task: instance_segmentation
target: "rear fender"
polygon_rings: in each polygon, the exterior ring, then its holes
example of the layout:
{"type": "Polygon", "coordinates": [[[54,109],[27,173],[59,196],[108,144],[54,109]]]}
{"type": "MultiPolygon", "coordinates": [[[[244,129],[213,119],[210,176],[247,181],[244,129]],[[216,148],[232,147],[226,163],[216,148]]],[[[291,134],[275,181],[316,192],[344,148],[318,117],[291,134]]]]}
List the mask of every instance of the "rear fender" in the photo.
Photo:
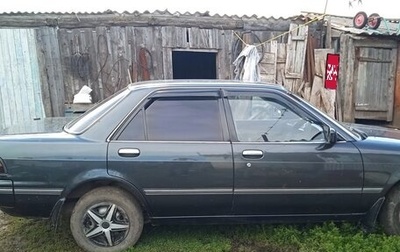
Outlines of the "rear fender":
{"type": "Polygon", "coordinates": [[[116,177],[110,176],[105,169],[94,169],[77,175],[65,188],[62,193],[59,199],[54,206],[51,212],[51,216],[50,216],[53,227],[57,228],[58,224],[62,211],[65,202],[69,200],[78,199],[86,193],[91,190],[98,187],[105,186],[115,186],[121,188],[131,194],[135,198],[145,211],[146,211],[147,215],[151,215],[149,210],[148,204],[141,191],[134,185],[123,179],[116,177]]]}

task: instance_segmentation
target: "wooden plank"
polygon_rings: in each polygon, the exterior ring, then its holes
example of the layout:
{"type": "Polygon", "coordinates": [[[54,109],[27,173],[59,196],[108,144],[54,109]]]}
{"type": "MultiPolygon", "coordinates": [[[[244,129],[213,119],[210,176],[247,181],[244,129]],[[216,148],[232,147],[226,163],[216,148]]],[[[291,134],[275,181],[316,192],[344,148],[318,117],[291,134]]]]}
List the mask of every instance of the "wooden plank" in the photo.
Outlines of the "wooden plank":
{"type": "Polygon", "coordinates": [[[109,28],[107,27],[102,27],[96,30],[99,35],[99,55],[101,64],[101,70],[100,74],[102,85],[104,95],[105,99],[114,93],[113,86],[114,88],[113,82],[114,84],[115,78],[113,81],[113,70],[114,60],[113,55],[114,57],[113,51],[112,40],[109,28]]]}
{"type": "Polygon", "coordinates": [[[164,79],[173,79],[173,73],[172,68],[173,70],[172,63],[172,49],[170,48],[163,48],[163,65],[164,79]]]}
{"type": "Polygon", "coordinates": [[[309,100],[311,104],[318,108],[322,110],[323,109],[321,105],[321,91],[324,87],[323,86],[323,78],[320,76],[315,75],[314,77],[313,84],[311,91],[310,100],[309,100]]]}
{"type": "Polygon", "coordinates": [[[317,81],[317,83],[313,82],[311,93],[310,102],[326,113],[328,115],[333,118],[335,118],[335,108],[336,90],[329,90],[324,87],[325,79],[326,61],[328,53],[332,53],[335,51],[332,49],[314,49],[315,65],[315,76],[314,81],[317,81]]]}
{"type": "Polygon", "coordinates": [[[73,29],[72,32],[71,43],[72,41],[71,56],[72,62],[71,66],[73,79],[72,80],[73,83],[72,88],[72,96],[78,93],[83,85],[82,81],[80,77],[82,74],[86,74],[84,69],[80,67],[83,51],[83,49],[81,43],[81,30],[79,29],[73,29]]]}
{"type": "Polygon", "coordinates": [[[97,54],[97,34],[94,28],[85,28],[83,36],[85,37],[84,41],[86,42],[85,47],[86,58],[85,59],[87,62],[87,66],[88,72],[86,76],[86,85],[92,89],[92,91],[90,94],[92,98],[92,103],[96,103],[104,99],[101,94],[100,86],[97,79],[99,69],[97,63],[98,59],[97,54]]]}
{"type": "Polygon", "coordinates": [[[379,112],[381,111],[361,111],[357,110],[356,112],[355,110],[355,118],[359,119],[374,120],[386,121],[387,119],[387,111],[379,112]]]}
{"type": "MultiPolygon", "coordinates": [[[[396,58],[395,80],[394,85],[394,95],[393,118],[392,125],[396,127],[400,127],[400,52],[400,43],[398,46],[396,58]]],[[[0,57],[1,59],[1,54],[0,57]]]]}
{"type": "Polygon", "coordinates": [[[189,46],[187,40],[188,33],[186,28],[169,26],[166,26],[161,28],[162,36],[162,47],[186,48],[189,46]]]}
{"type": "Polygon", "coordinates": [[[97,83],[99,92],[98,96],[100,100],[103,100],[106,96],[105,86],[107,77],[105,74],[106,69],[110,57],[109,48],[108,46],[109,42],[107,32],[107,27],[97,27],[92,35],[94,36],[93,40],[97,42],[95,43],[96,51],[96,67],[97,69],[95,74],[94,81],[97,83]]]}
{"type": "Polygon", "coordinates": [[[289,90],[295,92],[301,84],[301,78],[303,77],[304,73],[303,74],[304,68],[306,51],[308,28],[309,27],[292,23],[289,28],[290,30],[287,47],[287,54],[285,70],[285,76],[286,80],[285,83],[285,87],[289,90]]]}
{"type": "Polygon", "coordinates": [[[35,38],[33,29],[29,30],[25,29],[12,30],[13,36],[13,46],[14,50],[9,52],[13,57],[12,61],[17,65],[13,65],[13,85],[16,90],[14,92],[16,96],[14,97],[16,105],[13,109],[24,116],[18,116],[18,123],[24,123],[23,119],[43,118],[36,115],[43,115],[42,111],[37,111],[37,103],[41,105],[42,101],[40,96],[36,96],[36,92],[40,92],[40,86],[38,66],[38,61],[35,59],[31,60],[28,55],[35,56],[36,48],[35,38]],[[34,83],[29,83],[26,78],[28,76],[34,72],[35,78],[34,83]],[[25,66],[29,62],[29,67],[27,70],[25,66]],[[32,55],[31,52],[26,53],[25,51],[29,51],[32,50],[32,55]],[[30,68],[31,71],[26,71],[30,68]]]}
{"type": "Polygon", "coordinates": [[[347,34],[342,34],[340,38],[340,63],[339,84],[340,97],[342,112],[339,116],[342,115],[342,120],[338,119],[341,121],[348,122],[354,122],[355,118],[354,115],[355,111],[354,106],[354,99],[353,92],[356,79],[354,72],[355,68],[354,60],[355,56],[355,50],[351,36],[347,34]],[[347,71],[343,71],[344,68],[347,71]]]}
{"type": "Polygon", "coordinates": [[[234,39],[233,31],[227,30],[219,30],[219,38],[220,36],[219,44],[218,48],[222,49],[218,51],[217,58],[217,73],[218,79],[225,79],[229,80],[234,78],[233,73],[233,65],[232,63],[234,60],[231,55],[232,55],[232,46],[234,39]]]}
{"type": "Polygon", "coordinates": [[[159,49],[162,48],[162,28],[160,27],[152,27],[152,31],[153,33],[151,50],[152,56],[152,62],[149,64],[152,64],[153,68],[153,79],[164,79],[163,58],[163,51],[159,49]]]}
{"type": "Polygon", "coordinates": [[[133,82],[137,82],[138,80],[138,71],[137,73],[138,66],[137,62],[136,45],[135,31],[134,27],[127,27],[126,30],[126,36],[129,49],[130,64],[129,69],[130,67],[130,81],[133,82]]]}
{"type": "Polygon", "coordinates": [[[276,72],[277,80],[277,84],[283,85],[284,83],[284,71],[286,63],[287,52],[286,51],[286,44],[282,43],[278,43],[277,46],[277,63],[276,61],[277,67],[277,74],[276,72]]]}
{"type": "Polygon", "coordinates": [[[160,49],[163,43],[162,39],[164,38],[163,32],[166,31],[158,27],[149,27],[147,28],[135,28],[136,52],[137,57],[138,73],[138,80],[143,80],[143,71],[148,71],[150,75],[150,79],[163,79],[164,75],[163,71],[164,67],[160,64],[163,62],[163,53],[160,49]],[[145,57],[141,59],[147,62],[140,62],[140,53],[142,50],[142,57],[145,57]]]}
{"type": "Polygon", "coordinates": [[[272,41],[264,46],[264,56],[259,65],[260,65],[260,72],[262,82],[277,83],[277,52],[278,48],[277,45],[277,41],[272,41]]]}
{"type": "Polygon", "coordinates": [[[41,73],[42,89],[43,101],[45,108],[46,116],[57,117],[64,116],[65,109],[64,108],[65,99],[64,94],[64,86],[61,65],[61,61],[60,50],[57,36],[57,32],[54,28],[48,27],[43,27],[37,30],[36,40],[37,39],[38,54],[39,66],[41,73]]]}
{"type": "Polygon", "coordinates": [[[71,37],[72,31],[65,29],[58,29],[58,38],[59,46],[61,57],[61,69],[63,78],[65,103],[72,103],[74,91],[73,86],[73,81],[72,60],[72,56],[71,58],[72,53],[71,48],[72,50],[72,44],[71,37]]]}
{"type": "Polygon", "coordinates": [[[390,65],[389,73],[389,77],[388,82],[389,80],[388,93],[388,104],[387,102],[388,108],[387,117],[386,121],[392,121],[393,119],[394,111],[394,107],[395,101],[394,103],[395,91],[396,82],[397,62],[397,56],[399,52],[396,47],[396,49],[395,49],[390,50],[392,51],[390,55],[392,62],[390,65]]]}
{"type": "Polygon", "coordinates": [[[12,36],[11,29],[1,29],[0,32],[1,36],[0,37],[0,53],[2,61],[0,63],[1,77],[8,81],[3,82],[8,85],[2,86],[0,90],[1,94],[1,103],[2,113],[3,117],[2,117],[0,122],[3,128],[7,128],[14,124],[17,117],[13,116],[13,109],[11,109],[16,107],[15,100],[11,97],[15,97],[13,85],[10,85],[7,83],[13,83],[12,74],[12,67],[11,65],[12,61],[10,53],[9,53],[11,49],[9,43],[14,42],[11,40],[12,36]]]}
{"type": "Polygon", "coordinates": [[[109,76],[108,80],[106,83],[107,92],[111,95],[125,87],[129,82],[129,75],[128,71],[129,67],[129,60],[127,56],[125,45],[125,28],[116,26],[118,27],[111,27],[109,31],[110,47],[110,56],[111,60],[108,74],[109,76]]]}
{"type": "Polygon", "coordinates": [[[331,20],[331,16],[328,16],[327,21],[326,30],[325,47],[326,48],[332,48],[332,35],[331,20]]]}
{"type": "Polygon", "coordinates": [[[370,36],[366,37],[353,37],[351,38],[355,40],[353,42],[355,47],[359,47],[376,48],[391,48],[395,49],[397,48],[397,44],[396,40],[392,40],[379,38],[380,39],[369,37],[370,36]]]}
{"type": "Polygon", "coordinates": [[[53,115],[52,105],[51,101],[50,86],[48,78],[49,77],[46,73],[46,42],[42,40],[46,37],[46,33],[47,29],[45,29],[47,28],[37,29],[36,34],[37,46],[38,64],[40,69],[41,85],[41,92],[44,103],[43,103],[46,116],[47,117],[52,117],[53,115]]]}

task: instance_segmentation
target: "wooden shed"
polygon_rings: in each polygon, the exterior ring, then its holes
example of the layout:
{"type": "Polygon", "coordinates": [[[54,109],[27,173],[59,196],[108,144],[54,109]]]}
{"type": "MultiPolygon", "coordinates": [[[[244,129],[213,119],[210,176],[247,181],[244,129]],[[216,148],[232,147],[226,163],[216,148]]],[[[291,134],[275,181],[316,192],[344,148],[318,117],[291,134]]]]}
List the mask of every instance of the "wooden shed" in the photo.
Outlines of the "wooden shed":
{"type": "MultiPolygon", "coordinates": [[[[400,127],[400,76],[399,53],[400,27],[398,23],[383,19],[379,28],[375,30],[367,26],[361,29],[353,27],[353,17],[346,17],[329,15],[325,17],[325,22],[327,29],[326,34],[328,38],[325,47],[330,48],[334,48],[335,52],[340,54],[340,66],[338,96],[338,111],[336,111],[339,120],[347,122],[353,122],[376,123],[389,124],[396,127],[400,127]]],[[[310,17],[321,14],[315,13],[308,13],[306,16],[310,17]]]]}

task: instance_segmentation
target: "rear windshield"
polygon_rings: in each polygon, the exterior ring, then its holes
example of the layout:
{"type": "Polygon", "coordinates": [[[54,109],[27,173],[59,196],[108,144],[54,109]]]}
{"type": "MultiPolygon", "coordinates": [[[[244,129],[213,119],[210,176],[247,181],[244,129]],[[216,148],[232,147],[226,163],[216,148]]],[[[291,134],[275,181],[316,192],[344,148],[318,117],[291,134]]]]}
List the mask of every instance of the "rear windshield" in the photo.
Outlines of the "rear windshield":
{"type": "Polygon", "coordinates": [[[124,89],[109,97],[93,107],[86,112],[81,116],[72,121],[64,126],[64,130],[69,133],[74,134],[79,134],[83,132],[90,126],[98,120],[108,111],[122,100],[130,91],[129,89],[124,89]]]}

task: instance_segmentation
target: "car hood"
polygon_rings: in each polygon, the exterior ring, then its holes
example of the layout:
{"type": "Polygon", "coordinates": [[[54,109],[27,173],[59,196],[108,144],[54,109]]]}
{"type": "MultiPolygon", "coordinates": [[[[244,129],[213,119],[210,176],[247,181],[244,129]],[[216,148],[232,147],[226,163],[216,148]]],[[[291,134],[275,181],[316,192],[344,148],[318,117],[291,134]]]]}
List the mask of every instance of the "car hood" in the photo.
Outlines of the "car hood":
{"type": "Polygon", "coordinates": [[[360,130],[365,133],[369,136],[380,137],[389,138],[400,139],[400,130],[393,128],[386,127],[382,126],[373,125],[357,124],[344,123],[346,126],[360,130]]]}
{"type": "Polygon", "coordinates": [[[382,137],[368,136],[367,138],[354,142],[354,143],[359,149],[362,153],[388,154],[389,153],[397,155],[397,157],[400,152],[400,139],[389,138],[387,137],[382,137]]]}

